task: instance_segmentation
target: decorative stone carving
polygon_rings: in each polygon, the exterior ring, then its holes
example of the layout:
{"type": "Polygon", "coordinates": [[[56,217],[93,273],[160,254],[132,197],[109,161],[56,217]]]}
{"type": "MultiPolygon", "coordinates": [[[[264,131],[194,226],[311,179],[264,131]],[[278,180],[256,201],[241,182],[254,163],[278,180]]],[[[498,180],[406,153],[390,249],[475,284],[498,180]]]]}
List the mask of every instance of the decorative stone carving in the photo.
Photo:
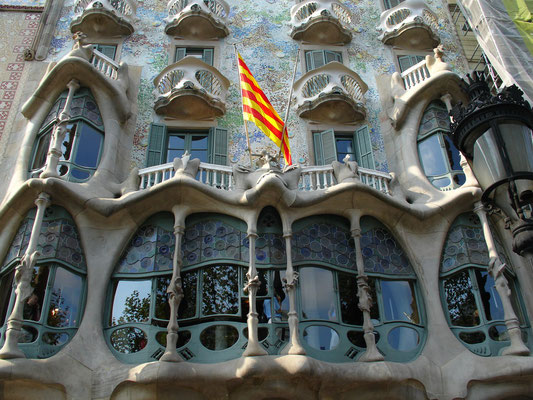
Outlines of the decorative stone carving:
{"type": "Polygon", "coordinates": [[[337,183],[350,182],[355,182],[359,181],[358,163],[355,161],[350,161],[350,155],[347,154],[343,160],[343,163],[337,161],[333,161],[332,165],[337,183]]]}
{"type": "Polygon", "coordinates": [[[173,162],[174,171],[176,175],[185,175],[193,178],[197,175],[199,167],[201,160],[197,158],[191,160],[190,158],[191,156],[189,152],[185,151],[181,158],[176,157],[173,162]]]}

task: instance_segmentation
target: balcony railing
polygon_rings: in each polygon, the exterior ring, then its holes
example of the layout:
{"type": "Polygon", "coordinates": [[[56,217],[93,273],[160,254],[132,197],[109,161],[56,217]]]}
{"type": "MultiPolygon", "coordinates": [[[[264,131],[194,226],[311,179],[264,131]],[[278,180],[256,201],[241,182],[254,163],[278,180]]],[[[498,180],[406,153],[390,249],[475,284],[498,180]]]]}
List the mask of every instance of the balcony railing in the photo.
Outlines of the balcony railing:
{"type": "MultiPolygon", "coordinates": [[[[351,122],[361,118],[354,115],[354,111],[360,117],[364,117],[365,113],[364,106],[365,101],[364,96],[368,88],[367,86],[355,72],[338,62],[331,62],[321,67],[308,72],[297,81],[294,86],[294,91],[296,99],[296,103],[301,117],[321,121],[326,121],[318,108],[329,100],[337,102],[344,102],[353,110],[347,115],[341,115],[341,111],[345,112],[346,110],[339,108],[339,115],[331,115],[325,119],[334,119],[340,122],[339,118],[349,118],[341,122],[351,122]]],[[[330,108],[329,113],[333,112],[330,108]]]]}
{"type": "Polygon", "coordinates": [[[394,7],[381,13],[380,24],[377,29],[381,32],[380,38],[385,44],[398,45],[403,45],[404,47],[423,48],[430,48],[435,47],[440,41],[436,35],[439,27],[438,19],[422,0],[407,0],[394,7]]]}
{"type": "Polygon", "coordinates": [[[81,14],[85,11],[91,9],[104,9],[114,13],[119,17],[129,20],[132,20],[134,15],[136,14],[137,2],[134,0],[77,0],[74,9],[76,14],[81,14]]]}
{"type": "Polygon", "coordinates": [[[229,32],[225,25],[229,12],[229,5],[223,0],[170,0],[167,5],[168,17],[165,19],[167,23],[166,32],[168,34],[191,38],[193,37],[206,39],[226,37],[229,32]]]}
{"type": "Polygon", "coordinates": [[[87,34],[94,34],[107,36],[122,35],[130,35],[134,30],[133,24],[137,8],[137,0],[76,0],[74,8],[75,17],[71,24],[71,32],[81,31],[87,34]]]}
{"type": "Polygon", "coordinates": [[[404,83],[405,89],[408,90],[412,88],[421,83],[430,77],[430,73],[426,65],[426,59],[409,68],[400,74],[404,83]]]}
{"type": "Polygon", "coordinates": [[[94,66],[98,70],[104,75],[114,80],[118,79],[118,73],[119,65],[113,60],[106,56],[102,53],[95,49],[93,49],[93,53],[92,57],[90,61],[94,66]]]}
{"type": "Polygon", "coordinates": [[[291,35],[295,40],[303,40],[315,43],[348,43],[351,39],[351,34],[349,31],[349,27],[352,22],[351,14],[346,7],[335,0],[304,0],[293,6],[291,10],[291,21],[293,28],[291,35]],[[337,28],[332,30],[331,28],[337,28]]]}
{"type": "MultiPolygon", "coordinates": [[[[298,191],[317,191],[326,189],[335,186],[337,183],[334,176],[332,165],[326,165],[324,166],[310,166],[302,167],[300,179],[298,186],[298,191]]],[[[230,191],[234,190],[235,184],[231,167],[205,163],[200,163],[196,180],[203,184],[222,190],[230,191]]],[[[167,163],[161,165],[145,168],[139,171],[140,182],[139,189],[141,190],[150,188],[158,184],[172,179],[175,175],[173,163],[167,163]]],[[[390,195],[389,184],[391,180],[391,176],[387,173],[360,167],[358,171],[361,182],[383,193],[390,195]]]]}

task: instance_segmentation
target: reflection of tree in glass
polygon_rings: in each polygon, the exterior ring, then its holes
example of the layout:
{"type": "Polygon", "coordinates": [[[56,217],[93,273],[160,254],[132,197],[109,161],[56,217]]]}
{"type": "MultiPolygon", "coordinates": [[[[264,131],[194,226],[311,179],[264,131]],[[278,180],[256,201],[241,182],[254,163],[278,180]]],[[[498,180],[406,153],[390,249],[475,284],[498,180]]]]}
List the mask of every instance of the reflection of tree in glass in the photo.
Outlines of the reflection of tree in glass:
{"type": "Polygon", "coordinates": [[[202,270],[203,284],[202,311],[203,315],[224,314],[236,314],[238,311],[238,275],[237,268],[233,266],[222,265],[205,268],[202,270]]]}
{"type": "Polygon", "coordinates": [[[191,318],[196,315],[196,304],[197,282],[197,270],[192,272],[182,274],[182,282],[184,294],[184,297],[181,302],[178,311],[178,316],[180,319],[191,318]]]}
{"type": "Polygon", "coordinates": [[[463,270],[459,273],[444,281],[444,289],[447,301],[449,313],[452,325],[461,326],[474,326],[479,324],[479,312],[478,312],[474,296],[472,292],[472,286],[468,272],[463,270]]]}
{"type": "Polygon", "coordinates": [[[145,322],[149,319],[150,303],[150,296],[140,299],[139,297],[139,293],[137,290],[133,290],[132,294],[126,298],[123,311],[121,316],[116,321],[114,317],[112,324],[115,325],[122,324],[130,322],[145,322]]]}
{"type": "Polygon", "coordinates": [[[170,317],[170,307],[168,301],[167,289],[171,280],[171,276],[161,277],[157,278],[156,291],[155,317],[161,319],[168,320],[170,317]]]}
{"type": "Polygon", "coordinates": [[[65,299],[62,295],[61,289],[53,289],[51,295],[47,324],[52,327],[64,327],[70,325],[69,317],[70,313],[70,305],[65,305],[65,299]]]}
{"type": "Polygon", "coordinates": [[[122,353],[128,354],[137,352],[141,350],[146,346],[147,342],[146,336],[143,331],[137,328],[129,327],[116,330],[111,336],[111,343],[114,348],[118,351],[122,353]]]}

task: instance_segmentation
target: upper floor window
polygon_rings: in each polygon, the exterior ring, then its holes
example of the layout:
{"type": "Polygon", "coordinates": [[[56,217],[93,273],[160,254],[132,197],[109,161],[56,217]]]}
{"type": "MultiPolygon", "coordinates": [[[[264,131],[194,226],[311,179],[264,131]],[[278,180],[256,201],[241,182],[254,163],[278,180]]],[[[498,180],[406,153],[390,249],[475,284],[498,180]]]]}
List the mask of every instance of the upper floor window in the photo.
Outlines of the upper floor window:
{"type": "Polygon", "coordinates": [[[174,62],[176,62],[182,59],[187,56],[191,56],[200,59],[208,65],[213,66],[213,62],[214,50],[213,48],[189,47],[176,47],[174,62]]]}
{"type": "Polygon", "coordinates": [[[148,148],[147,162],[147,166],[152,166],[172,162],[176,157],[180,157],[187,151],[194,158],[198,158],[203,162],[224,165],[227,163],[227,129],[215,128],[201,130],[191,129],[187,130],[181,129],[172,129],[160,124],[152,124],[148,148]]]}
{"type": "MultiPolygon", "coordinates": [[[[33,270],[31,281],[32,293],[25,301],[23,311],[23,325],[19,344],[22,351],[30,358],[46,358],[55,354],[71,340],[80,324],[84,303],[86,264],[79,237],[75,224],[70,215],[62,207],[52,206],[46,209],[42,225],[37,248],[41,254],[33,270]]],[[[0,316],[2,343],[5,338],[7,319],[13,308],[16,297],[12,285],[16,267],[27,249],[35,216],[34,208],[21,224],[13,240],[10,248],[0,270],[0,316]]]]}
{"type": "Polygon", "coordinates": [[[418,139],[418,151],[421,164],[425,174],[432,184],[436,187],[442,190],[449,190],[454,189],[462,185],[465,181],[465,177],[460,162],[460,153],[446,133],[450,131],[450,125],[448,113],[445,105],[440,101],[433,101],[426,109],[422,117],[419,128],[418,139]]]}
{"type": "MultiPolygon", "coordinates": [[[[505,318],[502,301],[495,287],[495,281],[488,271],[489,256],[481,225],[477,215],[470,213],[459,215],[452,225],[448,234],[444,247],[440,271],[441,281],[441,292],[444,306],[451,329],[458,338],[470,351],[481,356],[497,356],[503,348],[508,346],[510,342],[505,324],[505,318]]],[[[529,327],[516,280],[503,248],[495,234],[494,237],[501,261],[506,263],[505,275],[509,283],[511,303],[519,321],[525,343],[527,344],[529,327]]]]}
{"type": "Polygon", "coordinates": [[[117,50],[117,46],[115,45],[94,44],[93,43],[93,48],[106,56],[112,60],[115,60],[117,50]]]}
{"type": "Polygon", "coordinates": [[[389,9],[395,7],[404,1],[405,0],[383,0],[384,2],[385,9],[389,9]]]}
{"type": "Polygon", "coordinates": [[[369,131],[367,126],[363,126],[354,132],[337,132],[332,129],[327,130],[323,132],[315,132],[313,136],[315,155],[315,160],[317,165],[326,165],[336,160],[342,162],[346,155],[350,155],[350,160],[355,161],[362,167],[370,169],[375,169],[373,154],[370,139],[369,131]]]}
{"type": "MultiPolygon", "coordinates": [[[[75,94],[71,104],[69,128],[61,145],[61,155],[58,166],[58,174],[69,181],[84,181],[90,178],[95,171],[99,163],[104,141],[104,126],[98,107],[89,89],[81,88],[75,94]]],[[[67,92],[63,92],[57,100],[42,125],[35,143],[29,172],[34,176],[41,172],[45,164],[52,134],[58,116],[63,109],[66,101],[67,92]]]]}
{"type": "Polygon", "coordinates": [[[342,52],[326,50],[310,50],[305,52],[306,71],[307,72],[320,67],[330,62],[335,61],[343,63],[342,52]]]}
{"type": "Polygon", "coordinates": [[[397,57],[398,61],[398,64],[400,68],[400,72],[404,72],[411,67],[419,63],[420,62],[425,60],[425,57],[420,55],[401,55],[397,57]]]}

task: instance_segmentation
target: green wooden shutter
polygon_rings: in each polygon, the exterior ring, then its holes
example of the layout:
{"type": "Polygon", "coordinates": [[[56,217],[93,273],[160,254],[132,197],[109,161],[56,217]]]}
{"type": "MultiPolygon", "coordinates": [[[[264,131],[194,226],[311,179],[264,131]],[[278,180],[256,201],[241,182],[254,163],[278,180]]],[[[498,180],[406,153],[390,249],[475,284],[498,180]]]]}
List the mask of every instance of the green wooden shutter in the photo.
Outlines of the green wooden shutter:
{"type": "Polygon", "coordinates": [[[316,165],[326,165],[331,163],[337,159],[337,152],[336,147],[334,130],[330,129],[323,132],[318,132],[314,133],[313,137],[315,154],[315,161],[316,165]]]}
{"type": "Polygon", "coordinates": [[[178,48],[177,46],[176,50],[174,63],[182,59],[186,56],[186,48],[178,48]]]}
{"type": "Polygon", "coordinates": [[[203,55],[202,60],[207,64],[211,66],[213,66],[213,56],[214,52],[213,49],[208,48],[203,50],[203,55]]]}
{"type": "Polygon", "coordinates": [[[375,169],[373,154],[372,149],[369,132],[368,126],[364,126],[356,131],[354,135],[357,149],[356,148],[357,162],[361,167],[371,169],[375,169]]]}
{"type": "Polygon", "coordinates": [[[213,164],[223,165],[227,165],[227,138],[228,136],[227,129],[219,128],[211,128],[209,135],[209,162],[213,164]]]}
{"type": "Polygon", "coordinates": [[[148,146],[146,166],[148,167],[161,164],[164,162],[164,156],[166,133],[166,125],[157,124],[153,123],[151,126],[151,130],[149,138],[149,142],[148,146]]]}

